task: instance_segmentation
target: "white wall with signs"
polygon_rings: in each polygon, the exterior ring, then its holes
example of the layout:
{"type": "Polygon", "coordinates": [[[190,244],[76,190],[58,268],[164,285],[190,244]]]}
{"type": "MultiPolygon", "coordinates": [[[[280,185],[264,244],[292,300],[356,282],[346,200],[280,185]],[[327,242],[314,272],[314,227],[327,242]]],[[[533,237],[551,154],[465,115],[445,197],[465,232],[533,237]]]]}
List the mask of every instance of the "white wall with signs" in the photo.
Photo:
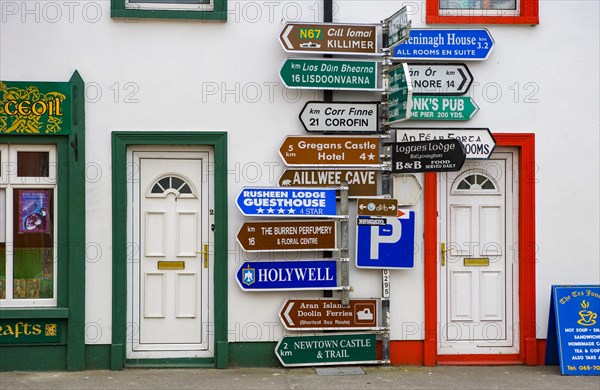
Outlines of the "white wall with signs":
{"type": "MultiPolygon", "coordinates": [[[[229,266],[229,317],[228,332],[230,341],[272,341],[280,339],[284,329],[276,315],[287,297],[321,297],[322,292],[242,292],[235,280],[235,273],[243,261],[254,260],[257,255],[242,252],[234,236],[244,220],[234,201],[242,186],[275,186],[284,167],[277,151],[286,135],[306,135],[298,116],[307,100],[322,100],[322,92],[307,90],[286,90],[279,78],[279,68],[287,55],[277,40],[283,21],[322,21],[320,1],[229,1],[228,22],[221,23],[175,20],[111,20],[109,1],[80,3],[2,2],[0,45],[0,76],[2,80],[65,81],[77,68],[86,83],[87,173],[87,225],[86,302],[87,342],[91,344],[111,344],[111,254],[111,132],[116,130],[141,131],[193,130],[228,131],[229,266]]],[[[488,60],[468,63],[475,80],[469,93],[481,110],[464,126],[490,129],[495,133],[536,133],[536,166],[531,168],[536,179],[537,290],[537,338],[545,338],[551,284],[597,284],[599,280],[599,131],[599,48],[598,1],[540,1],[540,26],[486,26],[494,38],[496,44],[488,60]]],[[[423,340],[423,315],[422,198],[413,208],[417,213],[416,239],[419,249],[413,270],[392,271],[391,339],[423,340]]],[[[425,25],[425,2],[421,0],[410,2],[370,1],[367,8],[362,2],[334,1],[334,21],[349,23],[377,23],[406,4],[414,27],[434,27],[425,25]]],[[[352,298],[379,297],[381,290],[381,271],[359,270],[351,266],[352,298]]],[[[334,93],[335,100],[378,100],[379,93],[334,93]]]]}

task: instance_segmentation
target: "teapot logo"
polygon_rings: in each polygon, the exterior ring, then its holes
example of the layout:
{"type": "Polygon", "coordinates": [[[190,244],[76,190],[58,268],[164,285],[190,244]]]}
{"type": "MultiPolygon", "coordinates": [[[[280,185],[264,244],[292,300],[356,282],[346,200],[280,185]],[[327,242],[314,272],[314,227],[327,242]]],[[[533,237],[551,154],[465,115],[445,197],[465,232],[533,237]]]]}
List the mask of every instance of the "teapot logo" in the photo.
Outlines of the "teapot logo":
{"type": "Polygon", "coordinates": [[[594,312],[588,309],[590,305],[585,299],[581,303],[583,310],[578,311],[581,318],[576,322],[579,324],[585,326],[591,326],[595,324],[596,323],[597,313],[594,312]]]}

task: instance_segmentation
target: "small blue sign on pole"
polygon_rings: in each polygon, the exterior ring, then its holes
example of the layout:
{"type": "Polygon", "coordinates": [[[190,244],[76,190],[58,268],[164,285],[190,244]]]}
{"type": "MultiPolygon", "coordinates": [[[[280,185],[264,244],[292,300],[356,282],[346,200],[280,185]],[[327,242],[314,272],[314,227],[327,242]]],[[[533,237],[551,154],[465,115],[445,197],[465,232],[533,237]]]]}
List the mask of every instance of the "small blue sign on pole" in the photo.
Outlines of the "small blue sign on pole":
{"type": "Polygon", "coordinates": [[[415,60],[486,60],[490,54],[494,44],[493,39],[487,29],[412,29],[410,35],[409,39],[395,48],[394,53],[395,58],[415,60]]]}
{"type": "Polygon", "coordinates": [[[552,286],[551,295],[551,302],[548,331],[546,364],[556,364],[556,354],[558,354],[561,375],[600,375],[600,285],[578,285],[574,286],[552,286]]]}
{"type": "Polygon", "coordinates": [[[398,210],[399,217],[358,217],[357,222],[356,266],[360,268],[382,268],[386,269],[403,268],[414,268],[414,243],[415,215],[414,211],[406,211],[398,210]]]}
{"type": "Polygon", "coordinates": [[[302,217],[337,217],[336,206],[336,189],[324,188],[297,188],[261,187],[244,187],[239,194],[236,202],[242,214],[249,216],[286,217],[295,216],[302,217]]]}
{"type": "Polygon", "coordinates": [[[242,290],[249,291],[297,290],[332,289],[337,289],[337,269],[335,260],[321,260],[317,261],[287,261],[265,262],[244,262],[237,272],[236,277],[238,283],[242,290]]]}

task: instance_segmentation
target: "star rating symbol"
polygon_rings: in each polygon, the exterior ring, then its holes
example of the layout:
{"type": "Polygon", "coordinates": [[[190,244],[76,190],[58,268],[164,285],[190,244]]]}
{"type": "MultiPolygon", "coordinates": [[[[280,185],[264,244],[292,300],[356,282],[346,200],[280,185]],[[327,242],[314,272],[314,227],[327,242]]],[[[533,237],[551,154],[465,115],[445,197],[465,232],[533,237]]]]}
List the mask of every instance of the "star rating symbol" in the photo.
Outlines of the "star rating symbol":
{"type": "Polygon", "coordinates": [[[275,210],[273,208],[269,208],[268,210],[267,208],[267,212],[270,214],[273,214],[275,210]]]}
{"type": "Polygon", "coordinates": [[[264,209],[261,207],[257,209],[257,213],[261,214],[264,213],[264,209]]]}
{"type": "Polygon", "coordinates": [[[374,160],[375,156],[373,153],[370,153],[368,156],[369,160],[374,160]]]}
{"type": "Polygon", "coordinates": [[[281,208],[278,209],[278,214],[285,214],[285,209],[281,208]]]}
{"type": "Polygon", "coordinates": [[[288,210],[288,214],[295,214],[295,209],[291,208],[289,209],[288,210]]]}

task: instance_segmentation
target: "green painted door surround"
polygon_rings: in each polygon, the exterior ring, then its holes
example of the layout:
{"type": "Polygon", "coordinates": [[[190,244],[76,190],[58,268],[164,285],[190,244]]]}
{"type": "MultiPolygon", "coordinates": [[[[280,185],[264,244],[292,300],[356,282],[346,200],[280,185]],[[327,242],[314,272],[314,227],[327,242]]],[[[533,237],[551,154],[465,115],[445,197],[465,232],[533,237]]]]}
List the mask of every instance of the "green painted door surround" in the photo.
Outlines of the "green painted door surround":
{"type": "Polygon", "coordinates": [[[86,364],[85,346],[85,137],[84,81],[76,70],[68,82],[19,82],[2,81],[0,95],[5,109],[0,118],[0,143],[24,145],[33,144],[56,145],[58,170],[57,179],[57,307],[0,308],[0,326],[7,337],[0,345],[0,371],[21,370],[83,370],[86,364]],[[34,335],[39,332],[39,337],[19,337],[19,329],[34,335]]]}
{"type": "Polygon", "coordinates": [[[113,249],[112,319],[112,340],[110,354],[110,370],[120,370],[126,366],[147,367],[204,367],[227,368],[229,360],[229,347],[227,339],[227,293],[227,270],[228,266],[227,247],[228,239],[227,190],[227,136],[226,132],[166,131],[114,131],[112,135],[112,221],[113,249]],[[127,148],[136,145],[193,145],[212,146],[214,150],[214,182],[215,202],[214,259],[213,302],[209,303],[214,309],[213,330],[215,358],[174,359],[140,359],[130,362],[126,358],[127,318],[126,314],[127,298],[127,191],[127,148]]]}

